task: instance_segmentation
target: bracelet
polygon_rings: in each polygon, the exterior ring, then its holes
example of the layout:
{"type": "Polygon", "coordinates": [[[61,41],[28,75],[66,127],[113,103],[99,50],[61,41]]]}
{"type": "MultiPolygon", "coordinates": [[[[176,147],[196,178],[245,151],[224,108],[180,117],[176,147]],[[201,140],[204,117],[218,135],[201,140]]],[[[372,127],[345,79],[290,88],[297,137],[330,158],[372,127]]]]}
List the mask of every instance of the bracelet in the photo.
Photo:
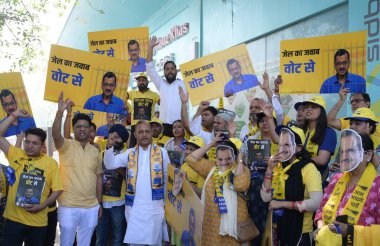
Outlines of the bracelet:
{"type": "Polygon", "coordinates": [[[292,209],[295,210],[295,201],[292,201],[292,209]]]}
{"type": "Polygon", "coordinates": [[[56,113],[56,116],[61,117],[63,116],[63,113],[60,113],[58,110],[56,113]]]}
{"type": "Polygon", "coordinates": [[[72,117],[72,115],[71,114],[67,114],[66,117],[72,117]]]}

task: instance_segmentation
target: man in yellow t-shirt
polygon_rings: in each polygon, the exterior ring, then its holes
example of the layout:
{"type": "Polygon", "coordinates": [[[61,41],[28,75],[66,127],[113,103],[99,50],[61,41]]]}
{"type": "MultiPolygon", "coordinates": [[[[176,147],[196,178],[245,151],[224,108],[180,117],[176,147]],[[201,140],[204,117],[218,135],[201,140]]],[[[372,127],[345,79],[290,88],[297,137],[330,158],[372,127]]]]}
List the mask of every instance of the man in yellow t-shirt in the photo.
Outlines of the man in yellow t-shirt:
{"type": "Polygon", "coordinates": [[[159,104],[160,98],[158,93],[154,92],[148,88],[148,83],[149,83],[147,74],[144,72],[139,72],[135,78],[137,82],[138,90],[131,91],[127,92],[127,99],[129,103],[129,110],[131,114],[131,132],[130,147],[134,147],[136,144],[136,139],[134,136],[134,132],[136,123],[140,120],[144,120],[151,121],[154,117],[156,104],[159,104]]]}
{"type": "Polygon", "coordinates": [[[5,154],[10,166],[6,167],[5,172],[9,186],[6,208],[4,214],[4,218],[6,218],[3,241],[8,245],[20,246],[24,243],[32,245],[42,245],[45,238],[48,221],[48,206],[54,202],[62,192],[63,188],[57,162],[49,156],[43,154],[42,151],[46,137],[46,132],[39,128],[30,128],[25,133],[25,141],[24,150],[14,147],[8,142],[4,136],[7,130],[12,123],[20,117],[27,117],[30,115],[25,110],[17,109],[8,116],[0,125],[0,148],[5,154]]]}
{"type": "Polygon", "coordinates": [[[102,171],[101,160],[98,149],[89,143],[89,132],[91,121],[90,117],[85,114],[79,113],[74,116],[72,123],[74,135],[74,139],[67,139],[63,137],[61,131],[62,117],[64,112],[71,101],[70,98],[63,102],[63,93],[61,93],[58,100],[58,108],[52,129],[52,133],[55,146],[58,149],[60,162],[60,168],[64,190],[61,196],[58,200],[59,205],[58,212],[58,219],[60,226],[60,242],[62,246],[73,245],[75,235],[77,232],[78,245],[89,245],[99,217],[102,215],[102,208],[100,205],[102,201],[102,171]]]}

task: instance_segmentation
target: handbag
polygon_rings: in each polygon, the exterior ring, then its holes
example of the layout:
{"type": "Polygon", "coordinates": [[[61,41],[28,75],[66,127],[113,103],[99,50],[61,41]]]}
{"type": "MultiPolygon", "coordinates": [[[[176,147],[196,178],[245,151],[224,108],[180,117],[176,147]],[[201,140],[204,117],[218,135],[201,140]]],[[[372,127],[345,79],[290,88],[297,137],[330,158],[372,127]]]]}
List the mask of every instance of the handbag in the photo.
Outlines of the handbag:
{"type": "Polygon", "coordinates": [[[237,222],[237,236],[239,241],[241,242],[250,241],[254,239],[258,236],[259,236],[259,232],[252,219],[250,218],[240,222],[237,222]]]}

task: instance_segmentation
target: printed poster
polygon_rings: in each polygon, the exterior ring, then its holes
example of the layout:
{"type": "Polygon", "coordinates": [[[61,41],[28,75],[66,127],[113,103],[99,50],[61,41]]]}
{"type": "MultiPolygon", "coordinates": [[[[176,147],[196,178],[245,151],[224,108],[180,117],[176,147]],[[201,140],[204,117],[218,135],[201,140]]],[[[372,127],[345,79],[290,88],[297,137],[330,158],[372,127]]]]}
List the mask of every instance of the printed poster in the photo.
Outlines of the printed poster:
{"type": "Polygon", "coordinates": [[[22,207],[26,205],[29,205],[40,204],[40,201],[41,197],[45,184],[45,177],[40,175],[36,175],[28,173],[21,173],[20,178],[18,185],[16,196],[15,204],[22,207]]]}
{"type": "Polygon", "coordinates": [[[19,109],[23,109],[27,111],[30,115],[30,117],[24,118],[19,118],[16,125],[11,125],[5,134],[5,138],[6,137],[19,134],[22,132],[24,132],[30,128],[36,127],[34,119],[32,116],[32,111],[31,106],[29,102],[28,96],[23,82],[22,76],[20,72],[13,72],[9,73],[0,73],[0,97],[2,108],[0,111],[0,120],[2,120],[13,112],[19,109]]]}
{"type": "Polygon", "coordinates": [[[91,110],[120,114],[126,114],[125,100],[129,81],[129,77],[131,66],[131,62],[119,59],[96,55],[92,53],[56,45],[52,45],[51,48],[48,66],[44,99],[53,102],[57,102],[60,91],[64,91],[64,98],[69,98],[74,102],[76,106],[91,110]]]}
{"type": "Polygon", "coordinates": [[[165,212],[167,221],[174,229],[185,245],[201,245],[202,226],[203,216],[203,207],[200,200],[189,184],[187,180],[185,180],[183,173],[178,169],[174,168],[172,165],[168,165],[168,176],[166,185],[167,189],[166,191],[167,197],[165,200],[165,212]]]}
{"type": "Polygon", "coordinates": [[[125,60],[129,60],[130,57],[128,51],[128,44],[131,39],[137,41],[139,48],[139,56],[146,59],[149,43],[149,31],[148,27],[137,27],[139,28],[118,29],[93,32],[88,32],[88,40],[89,50],[93,53],[125,60]]]}
{"type": "MultiPolygon", "coordinates": [[[[333,35],[281,41],[280,70],[284,83],[281,87],[281,93],[290,93],[294,94],[309,93],[339,93],[339,86],[336,88],[330,85],[336,74],[341,70],[353,74],[350,78],[356,84],[352,88],[352,92],[365,90],[366,66],[366,31],[355,32],[333,35]],[[345,60],[334,60],[334,56],[339,49],[344,49],[348,51],[349,55],[349,59],[345,60]],[[362,79],[364,79],[364,83],[361,83],[362,79]]],[[[346,82],[345,87],[350,86],[346,82]]]]}
{"type": "Polygon", "coordinates": [[[180,65],[180,67],[183,77],[192,105],[197,105],[201,102],[218,98],[225,96],[229,97],[234,95],[239,92],[258,86],[258,79],[256,75],[249,55],[245,43],[219,52],[214,53],[180,65]]]}

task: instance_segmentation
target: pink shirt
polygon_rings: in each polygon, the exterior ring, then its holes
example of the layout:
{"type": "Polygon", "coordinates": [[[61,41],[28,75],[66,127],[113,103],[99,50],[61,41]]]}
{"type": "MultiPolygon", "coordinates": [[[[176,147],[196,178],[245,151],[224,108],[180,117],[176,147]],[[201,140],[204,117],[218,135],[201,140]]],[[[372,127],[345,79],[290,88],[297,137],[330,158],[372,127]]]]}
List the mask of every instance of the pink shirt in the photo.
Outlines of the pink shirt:
{"type": "MultiPolygon", "coordinates": [[[[374,180],[371,188],[364,205],[363,210],[358,221],[358,225],[367,226],[374,224],[380,224],[380,196],[378,195],[380,192],[380,176],[377,176],[374,180]]],[[[327,202],[331,195],[334,189],[337,182],[343,174],[339,173],[334,176],[332,180],[328,186],[325,190],[322,201],[320,207],[316,213],[315,221],[322,219],[322,212],[323,208],[327,202]]],[[[356,186],[348,190],[346,189],[338,208],[337,216],[341,215],[342,211],[356,186]]]]}

